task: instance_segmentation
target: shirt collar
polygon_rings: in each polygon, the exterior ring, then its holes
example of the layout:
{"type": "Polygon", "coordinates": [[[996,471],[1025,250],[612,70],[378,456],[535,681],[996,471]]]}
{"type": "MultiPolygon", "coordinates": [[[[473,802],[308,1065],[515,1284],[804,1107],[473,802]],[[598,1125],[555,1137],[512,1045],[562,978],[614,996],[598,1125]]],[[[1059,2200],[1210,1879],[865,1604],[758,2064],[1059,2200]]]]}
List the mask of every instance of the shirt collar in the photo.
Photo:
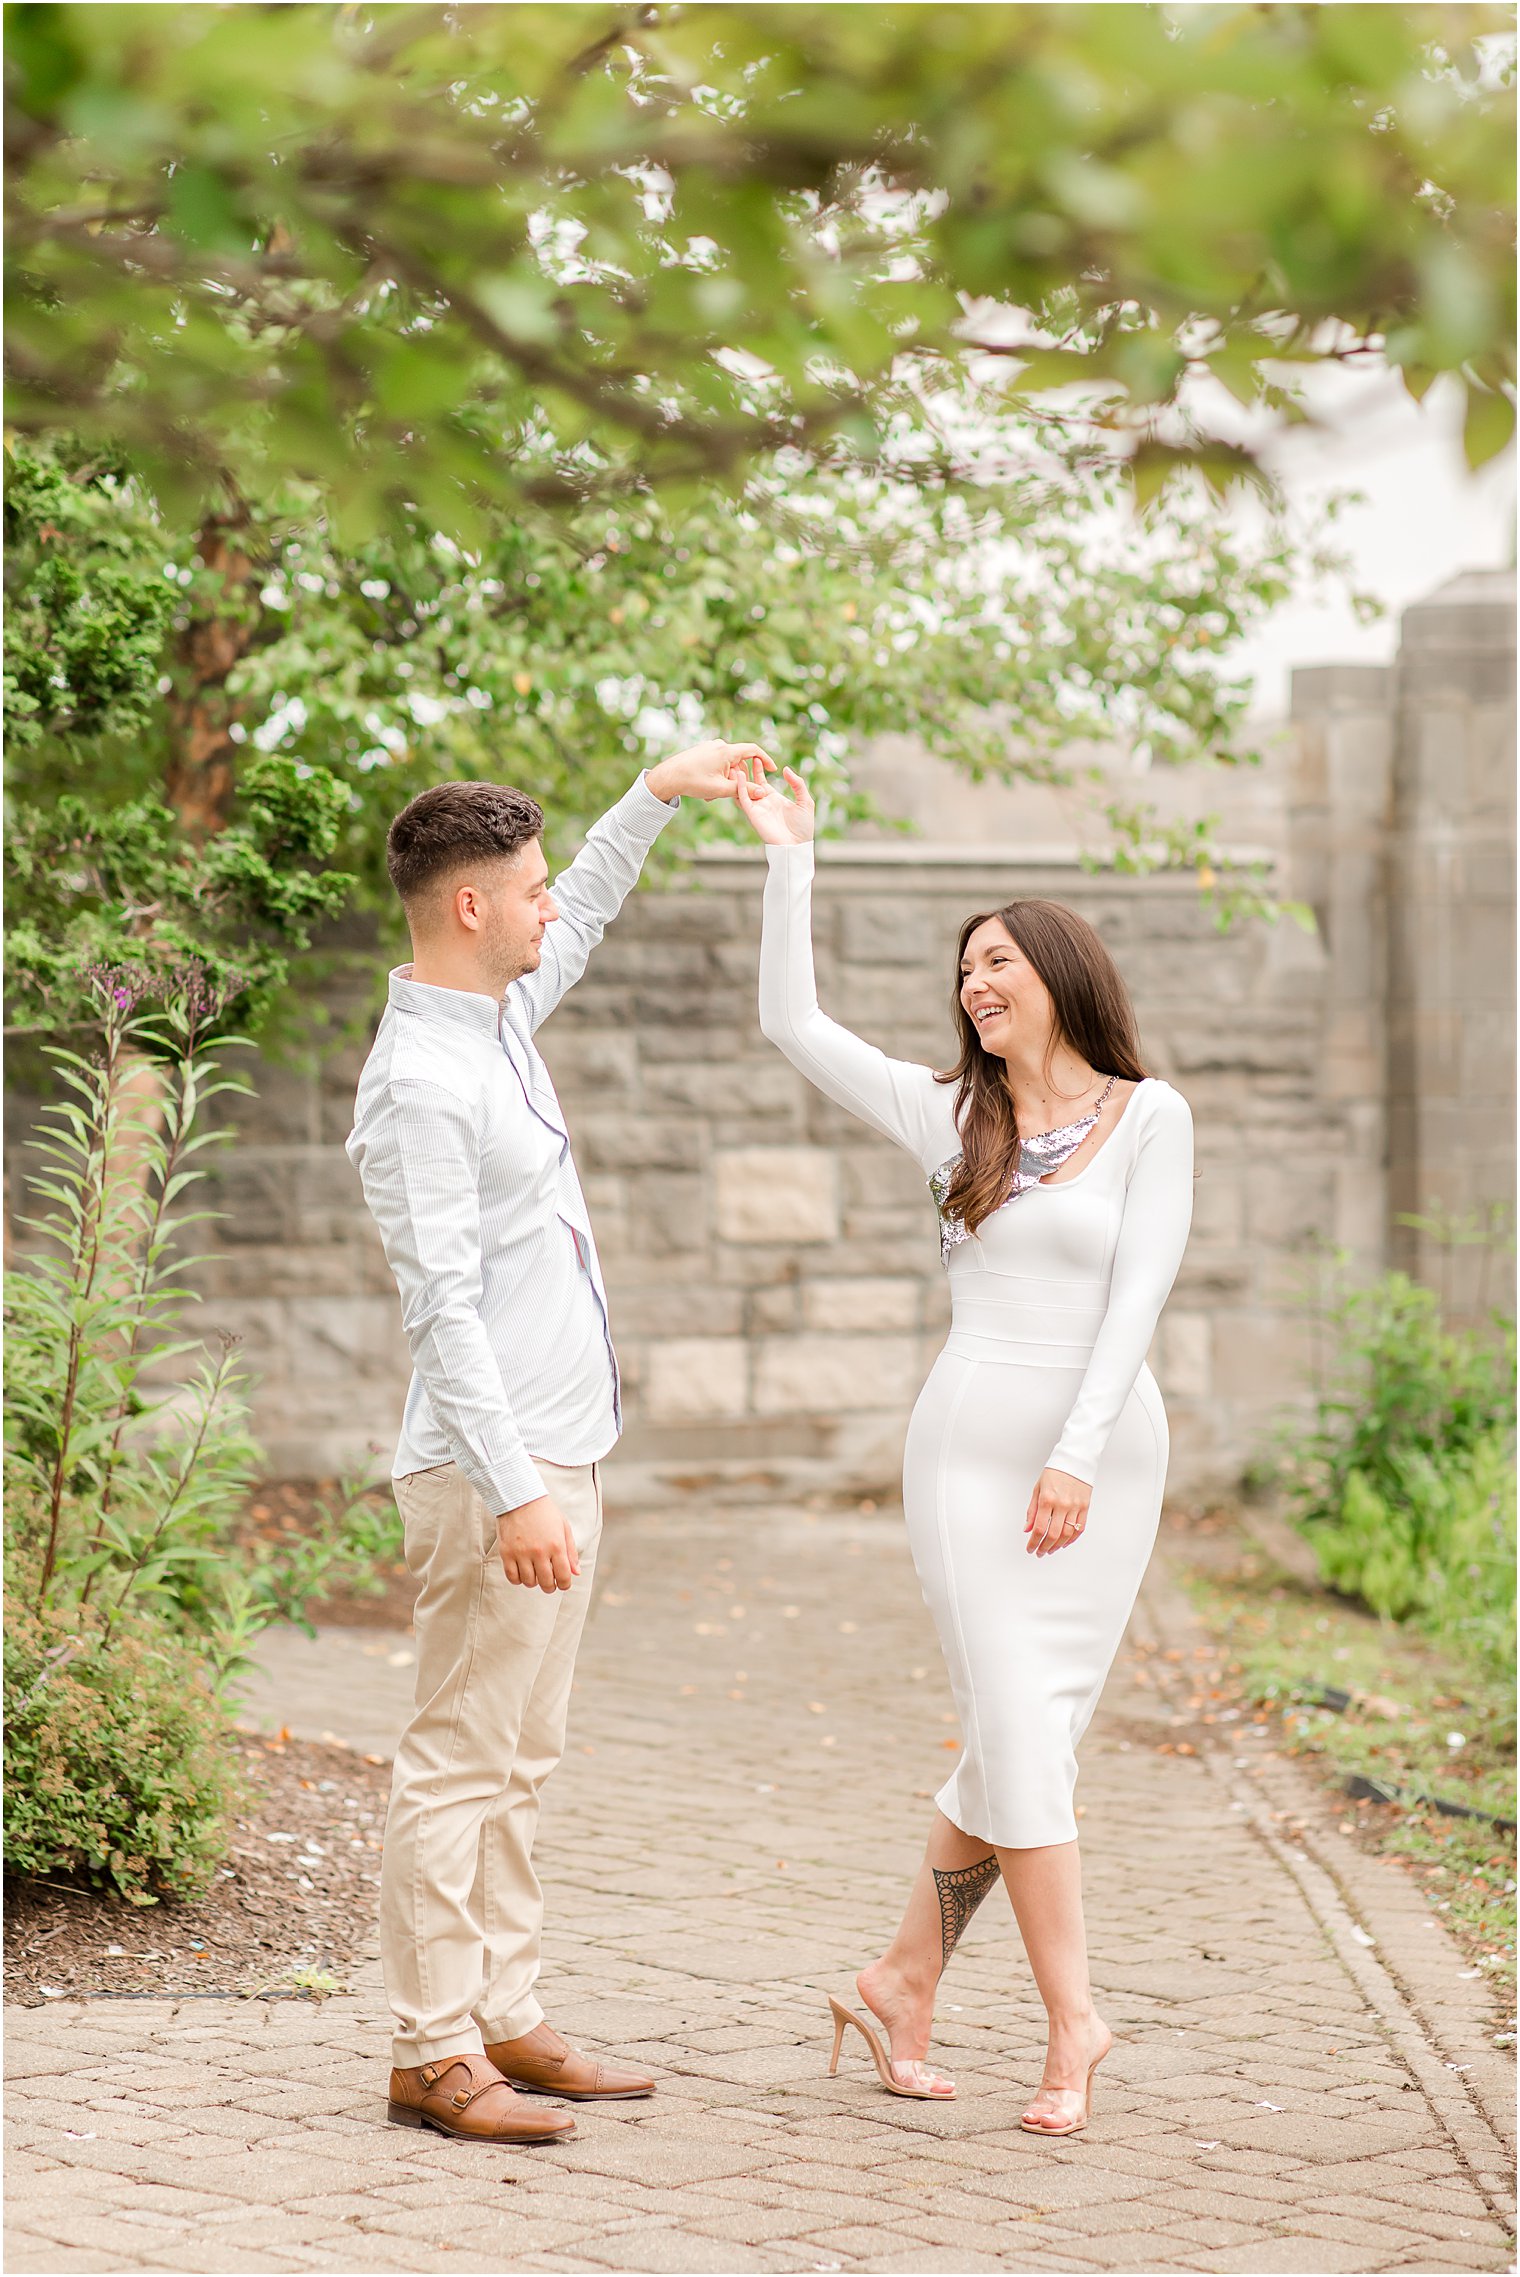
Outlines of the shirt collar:
{"type": "Polygon", "coordinates": [[[500,1042],[502,1003],[486,995],[415,981],[410,964],[392,970],[389,976],[388,1001],[393,1008],[430,1020],[448,1020],[470,1029],[494,1042],[500,1042]]]}

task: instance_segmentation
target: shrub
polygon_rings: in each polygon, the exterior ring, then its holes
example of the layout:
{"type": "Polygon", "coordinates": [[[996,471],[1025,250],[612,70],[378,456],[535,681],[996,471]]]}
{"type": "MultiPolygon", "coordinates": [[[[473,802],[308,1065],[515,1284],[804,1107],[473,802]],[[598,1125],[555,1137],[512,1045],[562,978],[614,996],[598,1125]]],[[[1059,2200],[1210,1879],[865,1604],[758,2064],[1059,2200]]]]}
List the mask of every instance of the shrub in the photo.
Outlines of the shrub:
{"type": "Polygon", "coordinates": [[[7,1593],[4,1650],[6,1801],[3,1856],[8,1871],[34,1875],[69,1874],[115,1890],[140,1905],[164,1896],[191,1898],[204,1892],[225,1849],[227,1819],[241,1792],[226,1719],[210,1689],[203,1658],[155,1617],[135,1612],[115,1622],[107,1639],[104,1617],[78,1605],[40,1610],[7,1593]]]}
{"type": "Polygon", "coordinates": [[[1395,1272],[1364,1288],[1348,1287],[1338,1266],[1316,1303],[1324,1368],[1312,1429],[1294,1442],[1283,1469],[1290,1502],[1328,1584],[1387,1618],[1409,1622],[1499,1669],[1508,1664],[1515,1606],[1515,1393],[1512,1328],[1498,1319],[1489,1334],[1447,1328],[1434,1292],[1395,1272]]]}

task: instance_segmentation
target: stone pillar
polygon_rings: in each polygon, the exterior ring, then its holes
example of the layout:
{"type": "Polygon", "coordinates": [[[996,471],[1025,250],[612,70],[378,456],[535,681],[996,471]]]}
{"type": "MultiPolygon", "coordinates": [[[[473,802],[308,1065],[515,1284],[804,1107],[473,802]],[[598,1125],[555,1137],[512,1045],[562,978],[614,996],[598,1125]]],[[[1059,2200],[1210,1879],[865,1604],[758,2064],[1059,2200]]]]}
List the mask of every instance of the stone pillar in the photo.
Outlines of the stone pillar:
{"type": "Polygon", "coordinates": [[[1513,1106],[1515,1071],[1515,582],[1512,572],[1472,572],[1457,577],[1405,613],[1395,679],[1392,802],[1387,871],[1389,1017],[1387,1058],[1390,1249],[1392,1261],[1442,1291],[1454,1315],[1472,1317],[1501,1295],[1482,1244],[1455,1245],[1398,1221],[1409,1212],[1475,1226],[1512,1204],[1515,1173],[1513,1106]]]}
{"type": "Polygon", "coordinates": [[[1332,1223],[1324,1229],[1335,1244],[1350,1251],[1359,1274],[1377,1274],[1387,1263],[1386,1109],[1387,991],[1386,844],[1391,815],[1393,766],[1392,670],[1381,666],[1341,665],[1296,670],[1292,677],[1292,716],[1297,729],[1289,794],[1292,893],[1312,908],[1326,957],[1320,1096],[1340,1124],[1332,1223]]]}

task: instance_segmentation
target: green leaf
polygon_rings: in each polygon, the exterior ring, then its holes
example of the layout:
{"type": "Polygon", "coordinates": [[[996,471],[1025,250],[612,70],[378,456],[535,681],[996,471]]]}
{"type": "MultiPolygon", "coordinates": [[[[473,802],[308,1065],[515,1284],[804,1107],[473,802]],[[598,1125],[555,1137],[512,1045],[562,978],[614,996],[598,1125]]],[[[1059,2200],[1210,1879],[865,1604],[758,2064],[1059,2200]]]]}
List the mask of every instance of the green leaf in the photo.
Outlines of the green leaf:
{"type": "Polygon", "coordinates": [[[1487,392],[1470,385],[1467,392],[1463,432],[1463,447],[1468,464],[1475,469],[1491,460],[1507,447],[1514,434],[1515,414],[1513,402],[1504,394],[1487,392]]]}
{"type": "Polygon", "coordinates": [[[206,249],[251,251],[251,232],[238,211],[237,204],[226,182],[207,166],[183,162],[176,166],[170,178],[167,203],[170,225],[189,244],[206,249]]]}

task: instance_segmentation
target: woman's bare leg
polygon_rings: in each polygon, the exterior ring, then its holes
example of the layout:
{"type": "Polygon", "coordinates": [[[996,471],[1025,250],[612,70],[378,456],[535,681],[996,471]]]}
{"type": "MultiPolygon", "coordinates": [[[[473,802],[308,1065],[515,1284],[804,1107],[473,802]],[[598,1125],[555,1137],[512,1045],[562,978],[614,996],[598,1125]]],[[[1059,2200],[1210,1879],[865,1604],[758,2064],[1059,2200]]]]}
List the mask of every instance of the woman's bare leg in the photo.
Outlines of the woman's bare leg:
{"type": "Polygon", "coordinates": [[[936,1812],[923,1862],[912,1885],[902,1921],[885,1954],[862,1970],[856,1980],[861,1999],[886,2027],[894,2063],[922,2060],[929,2048],[937,1983],[973,1911],[1000,1877],[1000,1857],[989,1843],[961,1832],[941,1812],[936,1812]]]}
{"type": "Polygon", "coordinates": [[[1094,2009],[1088,1966],[1078,1843],[1073,1842],[1036,1848],[999,1849],[997,1857],[1049,2023],[1044,2085],[1025,2115],[1032,2120],[1069,2121],[1085,2086],[1090,2065],[1110,2046],[1111,2035],[1094,2009]]]}

